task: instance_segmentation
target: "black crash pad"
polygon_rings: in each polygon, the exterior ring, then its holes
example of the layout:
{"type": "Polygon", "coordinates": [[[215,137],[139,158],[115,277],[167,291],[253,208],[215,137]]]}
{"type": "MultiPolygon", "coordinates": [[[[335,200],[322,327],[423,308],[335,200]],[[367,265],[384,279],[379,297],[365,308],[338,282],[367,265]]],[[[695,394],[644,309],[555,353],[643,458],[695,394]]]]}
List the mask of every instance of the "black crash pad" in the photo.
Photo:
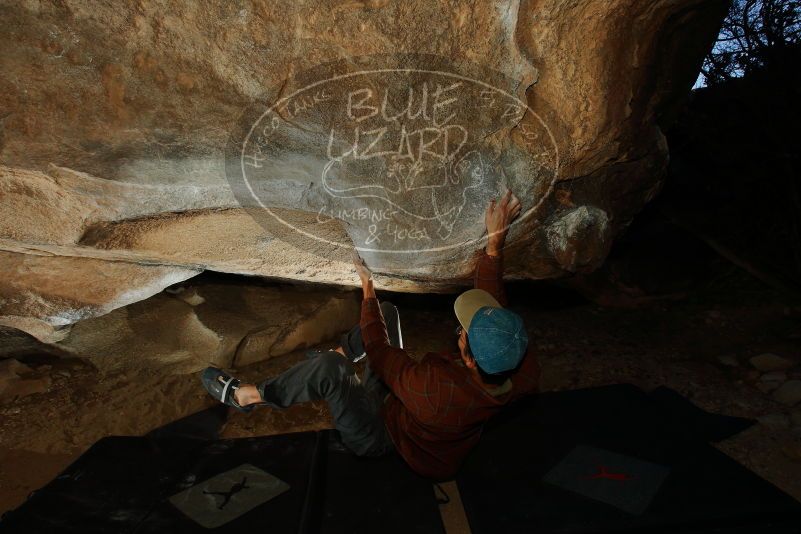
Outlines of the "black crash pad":
{"type": "Polygon", "coordinates": [[[343,450],[334,431],[308,432],[266,437],[223,440],[196,439],[214,435],[219,425],[219,414],[212,409],[169,425],[144,437],[108,437],[97,442],[62,474],[31,497],[19,508],[6,514],[0,524],[0,532],[40,533],[100,533],[229,532],[267,531],[274,533],[340,532],[345,533],[440,533],[444,532],[432,484],[413,473],[397,455],[392,454],[379,458],[358,458],[343,450]],[[208,497],[208,511],[213,513],[216,506],[224,506],[225,490],[240,495],[256,486],[258,476],[275,477],[282,485],[280,494],[214,529],[204,528],[177,509],[169,499],[196,486],[205,491],[208,480],[243,468],[258,474],[230,480],[230,487],[208,487],[223,493],[208,497]]]}
{"type": "Polygon", "coordinates": [[[376,458],[360,458],[346,451],[333,450],[325,458],[325,485],[320,528],[320,533],[375,534],[435,534],[444,532],[432,483],[412,472],[400,457],[395,453],[376,458]]]}
{"type": "MultiPolygon", "coordinates": [[[[673,392],[658,390],[649,395],[630,385],[542,394],[527,400],[492,421],[456,480],[473,533],[520,532],[801,532],[801,505],[709,445],[708,440],[720,440],[747,427],[750,421],[707,414],[673,392]],[[634,499],[617,486],[635,480],[634,499]],[[593,487],[594,479],[606,486],[593,487]]],[[[244,528],[278,532],[443,532],[431,483],[414,475],[395,454],[376,459],[357,458],[340,449],[333,431],[230,440],[216,440],[225,414],[217,407],[165,426],[145,437],[113,437],[100,440],[63,473],[0,521],[0,532],[48,533],[151,532],[208,532],[173,506],[168,499],[195,485],[243,466],[268,473],[290,488],[211,532],[234,532],[244,528]]],[[[209,502],[222,504],[217,496],[209,502]]]]}
{"type": "Polygon", "coordinates": [[[715,421],[716,416],[685,405],[663,391],[652,397],[634,386],[618,385],[583,390],[547,393],[528,399],[492,422],[456,479],[473,534],[520,532],[556,533],[655,532],[801,532],[801,504],[722,453],[701,437],[703,422],[715,428],[705,439],[719,438],[748,426],[748,421],[726,418],[715,421]],[[641,484],[646,495],[627,493],[634,484],[641,484]]]}
{"type": "Polygon", "coordinates": [[[289,490],[238,518],[218,528],[213,532],[242,532],[269,524],[271,532],[300,532],[309,496],[309,473],[315,462],[321,436],[313,431],[272,437],[211,441],[188,439],[154,439],[143,437],[108,437],[97,442],[62,474],[35,494],[17,510],[7,513],[0,524],[0,532],[53,533],[82,533],[209,532],[168,503],[168,498],[197,483],[244,464],[252,464],[290,485],[289,490]]]}

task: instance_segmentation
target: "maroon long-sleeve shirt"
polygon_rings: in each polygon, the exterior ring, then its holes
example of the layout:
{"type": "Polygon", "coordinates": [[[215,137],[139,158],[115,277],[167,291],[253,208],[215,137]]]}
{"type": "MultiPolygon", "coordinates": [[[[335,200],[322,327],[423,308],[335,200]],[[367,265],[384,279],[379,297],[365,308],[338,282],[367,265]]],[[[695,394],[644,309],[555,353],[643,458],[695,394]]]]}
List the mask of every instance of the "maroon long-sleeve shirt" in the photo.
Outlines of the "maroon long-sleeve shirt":
{"type": "MultiPolygon", "coordinates": [[[[522,363],[508,382],[489,393],[476,381],[462,362],[459,352],[444,351],[426,354],[420,362],[413,361],[403,349],[390,346],[384,321],[377,298],[365,298],[362,303],[360,323],[365,350],[371,367],[383,380],[392,392],[384,404],[383,416],[390,435],[398,451],[412,469],[424,476],[442,480],[452,478],[466,456],[479,439],[484,423],[506,405],[521,397],[537,390],[540,373],[539,365],[530,343],[522,363]]],[[[503,281],[502,257],[490,256],[482,249],[474,277],[474,286],[492,294],[503,307],[507,304],[503,281]]]]}

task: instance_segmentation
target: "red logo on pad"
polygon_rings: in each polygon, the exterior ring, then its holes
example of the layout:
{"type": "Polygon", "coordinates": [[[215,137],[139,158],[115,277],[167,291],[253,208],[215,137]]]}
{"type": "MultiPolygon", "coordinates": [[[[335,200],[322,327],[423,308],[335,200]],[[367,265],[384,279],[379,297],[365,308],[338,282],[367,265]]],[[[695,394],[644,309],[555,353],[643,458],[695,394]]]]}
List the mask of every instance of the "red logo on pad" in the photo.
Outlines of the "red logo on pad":
{"type": "Polygon", "coordinates": [[[608,468],[599,464],[597,473],[584,478],[593,479],[606,479],[620,481],[624,481],[633,479],[635,477],[628,475],[624,473],[612,473],[608,471],[608,468]]]}

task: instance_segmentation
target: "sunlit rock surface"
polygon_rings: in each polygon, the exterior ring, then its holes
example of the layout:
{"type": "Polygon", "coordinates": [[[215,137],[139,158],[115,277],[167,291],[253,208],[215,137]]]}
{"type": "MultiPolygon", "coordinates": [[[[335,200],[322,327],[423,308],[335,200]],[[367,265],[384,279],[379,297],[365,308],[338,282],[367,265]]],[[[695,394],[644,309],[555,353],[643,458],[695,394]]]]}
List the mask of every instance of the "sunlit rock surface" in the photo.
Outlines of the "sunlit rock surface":
{"type": "Polygon", "coordinates": [[[245,284],[207,284],[197,287],[178,286],[179,291],[164,292],[149,299],[95,318],[84,320],[71,327],[56,347],[69,354],[88,358],[95,367],[105,372],[113,372],[143,364],[161,365],[170,373],[191,373],[211,365],[228,368],[239,367],[284,355],[296,350],[332,340],[359,322],[359,300],[355,292],[328,289],[299,291],[291,287],[264,287],[245,284]]]}
{"type": "Polygon", "coordinates": [[[67,331],[63,328],[84,319],[105,314],[113,310],[145,299],[161,291],[164,287],[187,279],[197,274],[194,270],[164,266],[152,266],[121,262],[111,262],[79,257],[57,257],[7,252],[0,252],[0,272],[4,273],[0,281],[0,326],[10,326],[24,331],[46,344],[60,341],[67,331]]]}
{"type": "Polygon", "coordinates": [[[510,278],[550,278],[595,268],[603,261],[613,238],[659,189],[668,155],[661,127],[689,90],[726,8],[723,1],[675,0],[430,2],[375,1],[321,3],[317,1],[113,4],[78,1],[4,2],[0,9],[4,30],[0,35],[0,247],[16,265],[37,261],[36,275],[18,267],[5,272],[0,297],[2,322],[46,339],[55,322],[99,315],[205,269],[286,279],[355,286],[349,254],[355,245],[377,273],[378,287],[402,291],[449,291],[465,284],[482,240],[484,207],[508,186],[522,199],[523,212],[510,231],[506,264],[510,278]],[[75,280],[86,270],[104,275],[75,280]]]}

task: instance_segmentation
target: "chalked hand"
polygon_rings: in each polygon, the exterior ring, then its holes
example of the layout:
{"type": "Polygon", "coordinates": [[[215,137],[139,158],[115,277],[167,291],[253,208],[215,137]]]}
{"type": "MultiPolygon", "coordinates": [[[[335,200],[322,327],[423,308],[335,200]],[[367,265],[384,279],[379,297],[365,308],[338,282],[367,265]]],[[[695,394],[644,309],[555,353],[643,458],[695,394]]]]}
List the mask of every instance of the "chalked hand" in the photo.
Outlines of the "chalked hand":
{"type": "Polygon", "coordinates": [[[356,271],[363,284],[366,281],[371,279],[372,273],[364,261],[361,257],[356,249],[354,248],[352,256],[356,271]]]}
{"type": "Polygon", "coordinates": [[[499,203],[496,203],[496,199],[492,199],[489,204],[486,211],[485,218],[486,229],[488,234],[487,252],[490,254],[497,254],[502,248],[511,222],[518,216],[521,211],[521,206],[520,201],[509,188],[506,193],[501,199],[499,203]]]}

